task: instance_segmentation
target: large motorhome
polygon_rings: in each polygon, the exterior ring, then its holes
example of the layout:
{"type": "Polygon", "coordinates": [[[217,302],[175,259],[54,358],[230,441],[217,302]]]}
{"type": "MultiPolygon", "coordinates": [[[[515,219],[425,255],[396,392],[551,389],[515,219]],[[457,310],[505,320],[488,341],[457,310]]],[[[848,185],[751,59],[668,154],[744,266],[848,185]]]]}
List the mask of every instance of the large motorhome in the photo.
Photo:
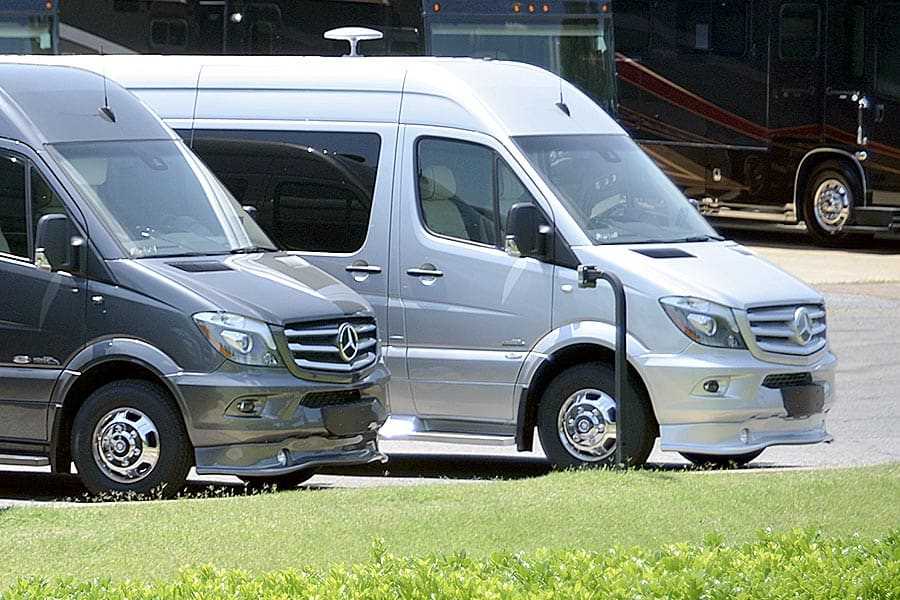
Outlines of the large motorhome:
{"type": "Polygon", "coordinates": [[[253,484],[293,485],[311,476],[319,466],[368,463],[387,459],[377,448],[377,429],[387,417],[385,370],[371,307],[356,293],[296,255],[280,251],[185,144],[131,93],[94,73],[70,67],[0,64],[0,463],[70,472],[72,462],[89,491],[172,496],[180,492],[192,465],[199,474],[233,474],[253,484]]]}
{"type": "Polygon", "coordinates": [[[900,237],[900,44],[900,3],[882,0],[671,0],[617,0],[615,26],[620,119],[642,146],[687,194],[700,202],[703,213],[730,225],[805,228],[821,242],[833,244],[853,233],[900,237]]]}
{"type": "Polygon", "coordinates": [[[515,443],[520,450],[532,449],[535,428],[550,460],[557,466],[612,463],[620,439],[629,465],[645,462],[658,435],[662,450],[679,452],[696,462],[745,463],[775,444],[808,444],[829,440],[824,419],[834,400],[835,358],[829,349],[823,298],[806,284],[718,234],[612,118],[573,85],[540,68],[519,63],[470,59],[123,56],[57,57],[102,73],[131,89],[178,131],[281,247],[291,249],[364,295],[375,308],[392,377],[389,390],[392,415],[381,433],[399,438],[515,443]],[[627,383],[616,398],[613,367],[617,333],[613,290],[601,283],[596,290],[579,285],[579,265],[615,274],[624,285],[627,304],[627,383]],[[617,406],[627,406],[626,428],[618,431],[617,406]]]}

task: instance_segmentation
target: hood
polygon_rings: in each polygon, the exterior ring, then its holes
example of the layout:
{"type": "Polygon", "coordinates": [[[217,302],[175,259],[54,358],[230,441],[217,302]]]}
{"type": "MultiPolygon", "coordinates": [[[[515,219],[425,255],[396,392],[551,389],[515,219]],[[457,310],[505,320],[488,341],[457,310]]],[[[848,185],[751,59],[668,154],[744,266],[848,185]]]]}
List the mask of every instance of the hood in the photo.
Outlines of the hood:
{"type": "Polygon", "coordinates": [[[292,322],[372,313],[368,303],[348,287],[298,256],[283,252],[224,256],[180,257],[112,261],[111,268],[120,284],[150,295],[187,313],[209,310],[231,312],[255,318],[274,325],[282,325],[292,322]]]}
{"type": "Polygon", "coordinates": [[[574,249],[583,264],[592,264],[618,275],[626,286],[637,290],[651,297],[660,297],[670,295],[698,297],[742,310],[752,307],[777,304],[814,303],[822,302],[822,296],[808,284],[736,243],[711,241],[679,244],[582,246],[574,249]]]}

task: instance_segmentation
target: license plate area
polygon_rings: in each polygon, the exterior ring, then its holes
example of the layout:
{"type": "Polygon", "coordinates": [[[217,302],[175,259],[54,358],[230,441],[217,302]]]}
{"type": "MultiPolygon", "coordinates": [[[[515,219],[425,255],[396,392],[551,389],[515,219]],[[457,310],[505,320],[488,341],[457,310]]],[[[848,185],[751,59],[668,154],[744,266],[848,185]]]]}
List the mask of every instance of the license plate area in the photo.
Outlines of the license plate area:
{"type": "Polygon", "coordinates": [[[817,384],[807,384],[809,385],[790,386],[781,388],[781,391],[784,407],[790,417],[796,418],[807,417],[812,415],[821,413],[824,408],[825,397],[824,386],[817,384]]]}

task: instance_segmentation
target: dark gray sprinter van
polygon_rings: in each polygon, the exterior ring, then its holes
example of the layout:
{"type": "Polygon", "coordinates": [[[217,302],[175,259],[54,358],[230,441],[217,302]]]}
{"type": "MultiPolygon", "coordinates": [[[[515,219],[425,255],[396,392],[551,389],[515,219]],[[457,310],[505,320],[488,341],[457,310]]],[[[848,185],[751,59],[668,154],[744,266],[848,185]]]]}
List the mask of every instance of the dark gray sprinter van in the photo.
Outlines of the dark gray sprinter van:
{"type": "Polygon", "coordinates": [[[371,306],[345,286],[295,255],[279,252],[218,181],[168,128],[129,92],[95,74],[71,67],[0,64],[0,464],[51,466],[54,472],[69,472],[72,462],[88,490],[171,496],[181,491],[191,466],[202,474],[231,474],[256,483],[297,484],[323,465],[358,464],[386,460],[377,448],[376,431],[387,417],[386,378],[371,306]]]}

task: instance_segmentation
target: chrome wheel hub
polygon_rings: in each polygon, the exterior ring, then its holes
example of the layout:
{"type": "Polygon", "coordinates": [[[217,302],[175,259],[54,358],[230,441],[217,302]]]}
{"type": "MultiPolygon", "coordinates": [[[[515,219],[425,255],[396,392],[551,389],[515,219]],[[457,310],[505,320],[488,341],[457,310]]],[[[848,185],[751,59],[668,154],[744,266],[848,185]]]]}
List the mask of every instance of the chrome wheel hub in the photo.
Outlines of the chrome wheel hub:
{"type": "Polygon", "coordinates": [[[839,231],[849,217],[851,200],[851,195],[845,184],[837,179],[827,179],[818,186],[815,193],[814,216],[819,226],[825,230],[832,233],[839,231]]]}
{"type": "Polygon", "coordinates": [[[141,411],[131,408],[118,408],[109,412],[101,418],[94,430],[92,452],[95,463],[106,476],[119,483],[132,483],[144,478],[153,470],[159,459],[160,451],[158,430],[150,418],[141,411]]]}
{"type": "Polygon", "coordinates": [[[580,390],[569,396],[561,406],[558,419],[558,431],[561,442],[568,452],[580,460],[588,462],[598,462],[606,459],[614,453],[617,438],[616,417],[616,404],[612,397],[601,391],[594,389],[580,390]]]}

